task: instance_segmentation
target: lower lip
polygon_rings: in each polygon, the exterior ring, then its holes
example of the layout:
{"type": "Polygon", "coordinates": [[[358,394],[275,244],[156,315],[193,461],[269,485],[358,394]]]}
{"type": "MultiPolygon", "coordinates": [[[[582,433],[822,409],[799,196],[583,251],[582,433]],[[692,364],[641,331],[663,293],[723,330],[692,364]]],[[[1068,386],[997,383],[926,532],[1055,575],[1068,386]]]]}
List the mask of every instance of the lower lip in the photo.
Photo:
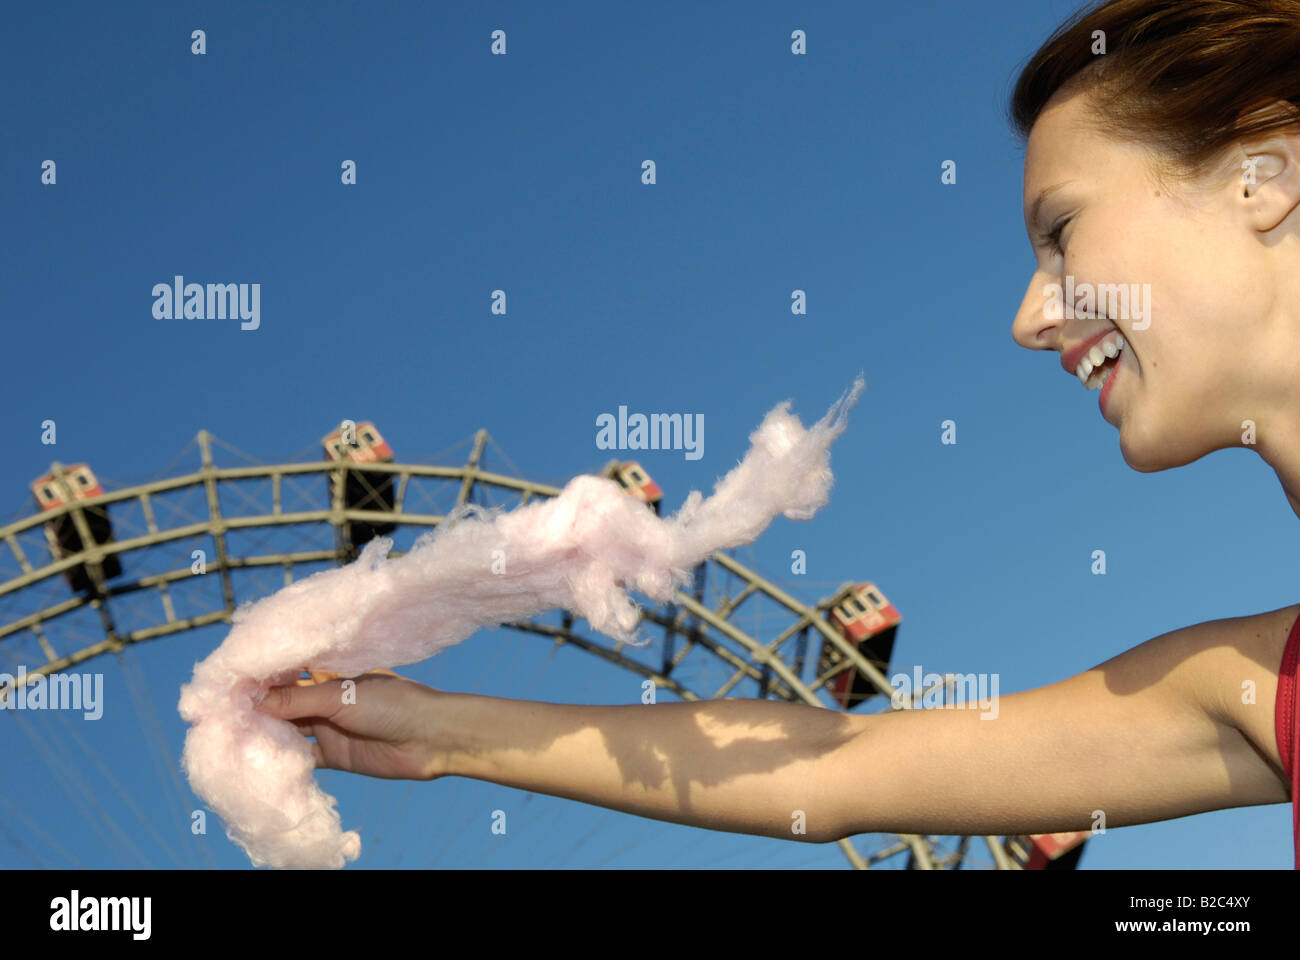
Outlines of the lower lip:
{"type": "Polygon", "coordinates": [[[1108,399],[1119,373],[1121,364],[1117,361],[1114,367],[1100,391],[1099,400],[1099,408],[1104,417],[1108,399]]]}

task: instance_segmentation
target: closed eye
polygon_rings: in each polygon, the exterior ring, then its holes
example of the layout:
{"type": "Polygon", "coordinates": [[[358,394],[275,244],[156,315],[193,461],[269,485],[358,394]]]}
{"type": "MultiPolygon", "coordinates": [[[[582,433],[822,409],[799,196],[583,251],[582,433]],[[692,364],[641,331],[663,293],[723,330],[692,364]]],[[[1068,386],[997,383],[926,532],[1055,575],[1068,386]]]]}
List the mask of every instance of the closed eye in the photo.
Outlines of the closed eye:
{"type": "Polygon", "coordinates": [[[1060,242],[1064,230],[1072,218],[1067,217],[1058,222],[1045,236],[1045,239],[1052,250],[1060,256],[1064,256],[1064,251],[1060,242]]]}

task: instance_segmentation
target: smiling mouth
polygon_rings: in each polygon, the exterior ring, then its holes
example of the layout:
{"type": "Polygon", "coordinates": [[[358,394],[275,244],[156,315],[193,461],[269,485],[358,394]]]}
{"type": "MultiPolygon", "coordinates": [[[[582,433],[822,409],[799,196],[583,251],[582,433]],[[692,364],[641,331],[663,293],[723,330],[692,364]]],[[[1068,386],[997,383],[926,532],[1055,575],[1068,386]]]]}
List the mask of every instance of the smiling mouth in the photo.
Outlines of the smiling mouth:
{"type": "Polygon", "coordinates": [[[1096,390],[1101,388],[1113,373],[1119,362],[1119,356],[1128,344],[1118,331],[1113,331],[1092,347],[1079,363],[1075,371],[1082,385],[1089,390],[1096,390]]]}

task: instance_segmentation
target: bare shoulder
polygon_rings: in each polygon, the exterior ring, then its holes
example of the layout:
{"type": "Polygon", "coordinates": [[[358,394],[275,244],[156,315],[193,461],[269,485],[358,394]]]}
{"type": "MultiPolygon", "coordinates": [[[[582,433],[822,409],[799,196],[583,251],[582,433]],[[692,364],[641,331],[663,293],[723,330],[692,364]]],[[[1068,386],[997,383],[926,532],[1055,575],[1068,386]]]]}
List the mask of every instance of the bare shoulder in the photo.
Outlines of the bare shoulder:
{"type": "Polygon", "coordinates": [[[1253,764],[1260,779],[1275,778],[1281,791],[1280,799],[1288,799],[1289,789],[1276,740],[1275,711],[1279,666],[1290,631],[1300,615],[1300,603],[1263,613],[1204,622],[1155,638],[1150,645],[1177,647],[1180,669],[1170,676],[1190,702],[1240,740],[1234,751],[1239,761],[1248,766],[1253,764]]]}

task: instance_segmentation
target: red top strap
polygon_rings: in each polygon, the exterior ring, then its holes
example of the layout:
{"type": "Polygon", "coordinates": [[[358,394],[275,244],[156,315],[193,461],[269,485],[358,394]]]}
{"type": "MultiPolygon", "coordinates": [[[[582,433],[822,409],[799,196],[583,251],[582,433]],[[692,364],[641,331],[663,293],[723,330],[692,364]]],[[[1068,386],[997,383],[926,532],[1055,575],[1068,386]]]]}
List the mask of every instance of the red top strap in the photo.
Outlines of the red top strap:
{"type": "Polygon", "coordinates": [[[1300,869],[1300,754],[1296,751],[1300,741],[1300,718],[1297,714],[1297,670],[1300,665],[1300,617],[1298,617],[1287,641],[1279,670],[1275,712],[1275,727],[1280,756],[1287,777],[1290,782],[1293,806],[1293,837],[1296,869],[1300,869]]]}

